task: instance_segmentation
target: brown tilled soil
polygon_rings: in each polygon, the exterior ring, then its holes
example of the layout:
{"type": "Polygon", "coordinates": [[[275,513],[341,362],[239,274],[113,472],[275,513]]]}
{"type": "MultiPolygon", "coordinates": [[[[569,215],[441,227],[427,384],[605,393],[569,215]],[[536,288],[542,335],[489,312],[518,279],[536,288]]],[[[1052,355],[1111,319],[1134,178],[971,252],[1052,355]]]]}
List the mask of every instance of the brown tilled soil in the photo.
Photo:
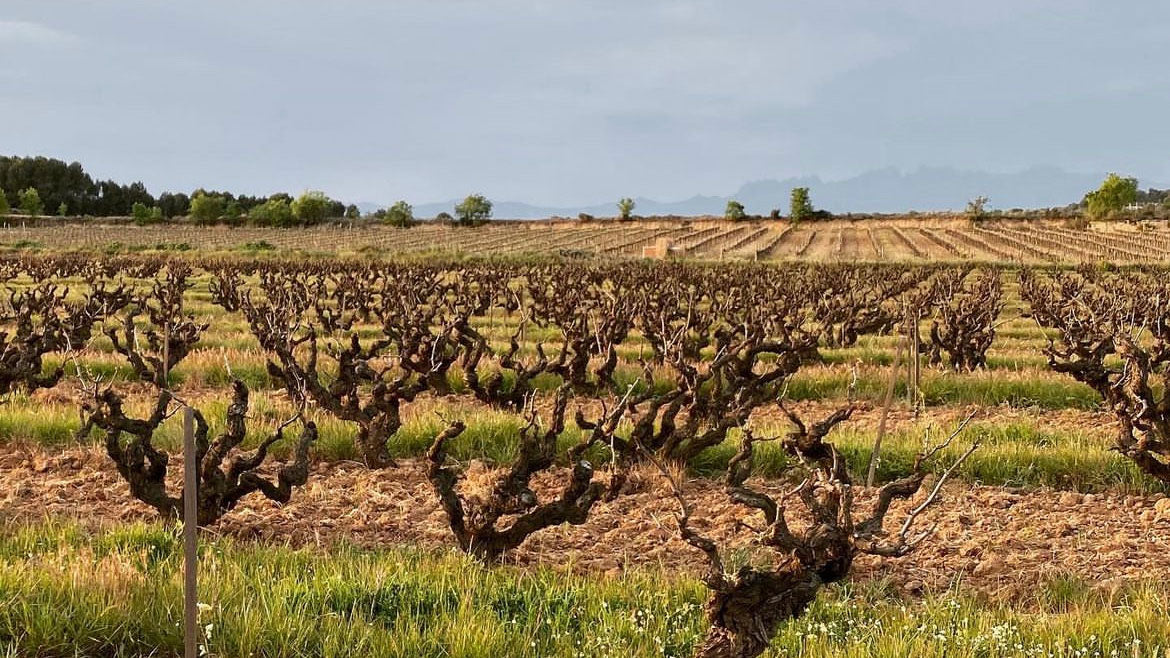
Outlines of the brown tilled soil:
{"type": "MultiPolygon", "coordinates": [[[[900,588],[910,591],[945,587],[959,579],[967,586],[998,597],[1025,596],[1052,574],[1074,575],[1108,587],[1135,580],[1164,577],[1170,573],[1170,498],[1110,494],[1093,496],[1053,491],[1018,492],[956,483],[946,486],[943,504],[920,518],[922,528],[937,523],[936,535],[910,556],[899,560],[862,559],[856,568],[859,579],[890,577],[900,588]]],[[[332,542],[345,541],[369,547],[403,544],[444,547],[452,542],[420,462],[410,461],[392,470],[373,472],[353,463],[318,464],[307,487],[297,491],[291,504],[280,508],[259,497],[246,500],[213,530],[239,540],[327,548],[332,542]]],[[[648,567],[695,572],[701,567],[699,553],[676,538],[675,503],[659,477],[647,472],[633,482],[633,491],[612,503],[600,503],[585,525],[550,529],[531,538],[512,558],[519,565],[550,565],[595,573],[616,574],[628,568],[648,567]]],[[[151,518],[154,512],[134,500],[106,457],[96,449],[72,449],[60,452],[0,447],[0,518],[19,523],[66,518],[92,528],[151,518]]],[[[750,534],[739,523],[759,524],[760,518],[730,503],[715,481],[694,478],[684,485],[695,509],[695,526],[727,547],[751,549],[750,534]]],[[[469,481],[483,485],[487,472],[480,464],[471,464],[469,481]]],[[[558,488],[557,473],[538,481],[537,490],[551,492],[558,488]]],[[[756,483],[767,490],[779,491],[779,483],[756,483]]],[[[172,462],[172,474],[182,473],[178,458],[172,462]]],[[[897,510],[889,517],[891,527],[900,522],[897,510]]],[[[862,492],[859,503],[864,506],[870,497],[862,492]]]]}

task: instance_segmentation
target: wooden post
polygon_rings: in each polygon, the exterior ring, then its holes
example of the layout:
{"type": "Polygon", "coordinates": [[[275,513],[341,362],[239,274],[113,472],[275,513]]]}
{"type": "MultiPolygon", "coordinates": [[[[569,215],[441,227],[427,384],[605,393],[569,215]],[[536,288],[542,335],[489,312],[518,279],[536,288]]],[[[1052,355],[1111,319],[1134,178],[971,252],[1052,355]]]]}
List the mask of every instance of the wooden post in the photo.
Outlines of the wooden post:
{"type": "Polygon", "coordinates": [[[912,315],[908,306],[906,312],[906,326],[907,356],[907,372],[906,399],[908,407],[912,408],[913,404],[914,370],[913,364],[914,352],[913,339],[914,341],[914,333],[912,325],[912,315]]]}
{"type": "Polygon", "coordinates": [[[921,364],[920,345],[920,315],[918,309],[913,309],[912,314],[912,342],[911,353],[913,358],[912,365],[912,397],[911,399],[913,415],[916,419],[919,413],[921,364]]]}
{"type": "Polygon", "coordinates": [[[883,408],[869,462],[866,483],[866,487],[873,487],[882,444],[886,429],[888,416],[893,403],[897,378],[903,349],[903,340],[898,341],[895,356],[883,402],[883,408]]]}
{"type": "Polygon", "coordinates": [[[193,410],[187,406],[184,410],[184,435],[183,439],[184,461],[184,511],[183,537],[184,541],[184,658],[197,658],[198,611],[197,576],[198,479],[193,410]]]}
{"type": "Polygon", "coordinates": [[[906,334],[908,342],[907,378],[907,403],[917,418],[918,413],[920,380],[921,373],[920,364],[921,359],[920,348],[921,339],[919,326],[921,318],[919,310],[907,308],[907,330],[906,334]]]}

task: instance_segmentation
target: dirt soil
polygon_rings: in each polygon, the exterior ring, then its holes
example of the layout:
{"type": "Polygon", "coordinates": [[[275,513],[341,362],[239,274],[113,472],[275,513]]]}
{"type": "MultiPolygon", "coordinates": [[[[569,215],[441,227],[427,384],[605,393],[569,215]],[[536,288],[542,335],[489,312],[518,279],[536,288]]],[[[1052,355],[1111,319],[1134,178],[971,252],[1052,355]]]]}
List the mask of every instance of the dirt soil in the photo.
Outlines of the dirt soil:
{"type": "MultiPolygon", "coordinates": [[[[919,518],[922,529],[937,523],[935,535],[910,556],[892,561],[863,557],[856,566],[856,578],[866,580],[887,577],[899,588],[912,593],[946,587],[956,580],[996,598],[1028,597],[1036,587],[1054,574],[1075,575],[1107,589],[1138,580],[1170,576],[1170,497],[1113,494],[1087,495],[1047,490],[1023,492],[951,482],[946,487],[942,504],[919,518]]],[[[368,547],[407,544],[441,548],[453,543],[420,461],[405,461],[397,468],[375,473],[354,463],[318,463],[307,486],[295,492],[291,503],[280,508],[258,495],[244,501],[211,530],[242,541],[268,542],[326,549],[340,540],[368,547]]],[[[627,569],[656,568],[698,573],[702,555],[678,539],[674,516],[677,506],[661,477],[648,471],[634,477],[632,491],[611,503],[600,503],[583,526],[551,528],[530,538],[510,559],[519,565],[546,565],[595,574],[617,575],[627,569]]],[[[11,446],[0,448],[0,520],[30,524],[45,519],[70,519],[92,529],[152,518],[155,512],[132,498],[108,458],[98,448],[76,448],[54,452],[11,446]]],[[[730,502],[715,480],[690,479],[684,488],[695,509],[693,526],[723,544],[726,556],[736,549],[754,550],[750,532],[741,524],[760,525],[760,516],[730,502]]],[[[548,474],[536,483],[538,492],[547,496],[559,489],[562,471],[548,474]]],[[[468,468],[470,486],[484,486],[490,473],[475,461],[468,468]]],[[[757,487],[776,493],[782,488],[778,482],[755,482],[757,487]]],[[[889,529],[900,526],[901,515],[896,508],[887,519],[889,529]]],[[[872,497],[862,491],[858,503],[864,514],[872,497]]],[[[180,459],[172,459],[171,474],[177,478],[182,471],[180,459]]]]}

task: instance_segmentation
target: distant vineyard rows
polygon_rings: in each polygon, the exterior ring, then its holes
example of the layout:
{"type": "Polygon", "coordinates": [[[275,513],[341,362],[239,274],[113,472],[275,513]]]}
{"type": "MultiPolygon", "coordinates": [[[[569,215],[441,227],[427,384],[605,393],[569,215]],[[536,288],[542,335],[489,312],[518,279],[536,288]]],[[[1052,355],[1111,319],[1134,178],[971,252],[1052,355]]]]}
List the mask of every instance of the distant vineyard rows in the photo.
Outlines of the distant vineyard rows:
{"type": "Polygon", "coordinates": [[[542,253],[637,257],[662,244],[670,250],[663,257],[738,260],[805,260],[825,262],[870,261],[938,261],[971,260],[1013,263],[1154,263],[1170,261],[1170,229],[1137,230],[1127,225],[1111,224],[1089,229],[1073,229],[1058,222],[994,222],[972,223],[852,222],[807,222],[797,226],[775,222],[592,222],[516,222],[467,228],[428,224],[404,230],[386,227],[279,229],[178,226],[10,226],[0,229],[0,245],[24,248],[111,250],[174,249],[226,250],[302,250],[314,252],[344,251],[393,254],[432,252],[473,255],[542,253]]]}

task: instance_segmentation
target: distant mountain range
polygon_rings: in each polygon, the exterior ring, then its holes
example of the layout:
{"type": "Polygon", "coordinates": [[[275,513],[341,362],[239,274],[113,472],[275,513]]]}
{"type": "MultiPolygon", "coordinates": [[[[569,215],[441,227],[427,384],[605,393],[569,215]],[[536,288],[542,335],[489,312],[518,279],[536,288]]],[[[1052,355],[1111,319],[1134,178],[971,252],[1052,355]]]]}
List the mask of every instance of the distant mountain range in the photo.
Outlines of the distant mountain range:
{"type": "MultiPolygon", "coordinates": [[[[826,181],[817,176],[755,181],[744,184],[736,193],[728,196],[694,196],[685,200],[665,202],[646,198],[636,198],[636,215],[722,215],[729,199],[739,200],[751,214],[767,214],[775,207],[786,213],[791,188],[808,186],[814,207],[836,213],[901,212],[963,209],[969,200],[979,196],[989,197],[989,208],[1035,208],[1061,206],[1080,201],[1085,193],[1099,185],[1105,173],[1076,173],[1045,165],[1011,173],[993,173],[961,170],[947,167],[924,167],[911,172],[890,168],[871,171],[845,180],[826,181]]],[[[582,206],[542,206],[516,201],[494,200],[493,216],[498,219],[532,219],[556,216],[575,217],[582,212],[601,217],[616,215],[615,199],[608,202],[582,206]]],[[[432,217],[441,212],[451,212],[457,200],[419,204],[414,209],[416,217],[432,217]]]]}

